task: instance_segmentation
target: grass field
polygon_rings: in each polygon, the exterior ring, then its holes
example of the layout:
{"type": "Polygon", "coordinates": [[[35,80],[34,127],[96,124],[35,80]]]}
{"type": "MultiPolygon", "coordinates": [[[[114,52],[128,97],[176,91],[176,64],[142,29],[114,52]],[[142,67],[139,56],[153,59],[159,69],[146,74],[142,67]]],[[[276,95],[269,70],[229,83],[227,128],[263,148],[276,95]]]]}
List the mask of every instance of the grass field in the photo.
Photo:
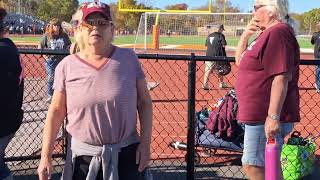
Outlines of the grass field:
{"type": "MultiPolygon", "coordinates": [[[[207,37],[199,36],[186,36],[180,35],[182,36],[160,36],[160,44],[164,44],[169,45],[167,44],[180,45],[186,44],[193,45],[203,45],[205,42],[205,38],[207,37]]],[[[125,36],[116,36],[114,40],[115,45],[116,44],[134,44],[136,39],[136,35],[127,35],[125,36]]],[[[10,37],[13,41],[18,42],[28,42],[37,43],[41,40],[41,36],[27,36],[23,37],[13,36],[14,37],[10,37]]],[[[299,44],[301,48],[313,48],[313,47],[310,43],[310,39],[306,38],[299,37],[298,40],[299,44]]],[[[236,46],[239,40],[239,37],[226,37],[227,42],[229,46],[236,46]]],[[[144,44],[144,37],[140,36],[137,40],[137,44],[144,44]]],[[[151,44],[152,40],[152,36],[147,36],[147,44],[151,44]]],[[[72,40],[73,42],[73,38],[71,38],[72,40]]]]}

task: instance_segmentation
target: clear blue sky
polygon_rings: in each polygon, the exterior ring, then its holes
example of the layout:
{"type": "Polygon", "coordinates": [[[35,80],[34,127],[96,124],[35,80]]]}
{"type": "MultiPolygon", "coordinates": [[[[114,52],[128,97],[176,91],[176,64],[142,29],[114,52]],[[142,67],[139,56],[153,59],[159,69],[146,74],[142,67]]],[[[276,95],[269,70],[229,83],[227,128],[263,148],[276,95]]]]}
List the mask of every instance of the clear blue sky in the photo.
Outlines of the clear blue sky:
{"type": "MultiPolygon", "coordinates": [[[[320,8],[320,0],[289,0],[290,6],[290,12],[302,13],[310,10],[316,8],[320,8]]],[[[138,2],[154,2],[153,6],[161,7],[159,8],[164,7],[170,3],[173,4],[181,3],[185,3],[190,7],[188,8],[198,7],[202,5],[207,4],[208,1],[202,0],[138,0],[138,2]]],[[[242,12],[247,12],[252,9],[253,4],[254,0],[229,0],[233,5],[239,7],[242,12]]],[[[102,2],[109,3],[113,2],[117,2],[117,0],[99,0],[102,2]]],[[[80,3],[90,1],[94,1],[92,0],[79,0],[80,3]]]]}

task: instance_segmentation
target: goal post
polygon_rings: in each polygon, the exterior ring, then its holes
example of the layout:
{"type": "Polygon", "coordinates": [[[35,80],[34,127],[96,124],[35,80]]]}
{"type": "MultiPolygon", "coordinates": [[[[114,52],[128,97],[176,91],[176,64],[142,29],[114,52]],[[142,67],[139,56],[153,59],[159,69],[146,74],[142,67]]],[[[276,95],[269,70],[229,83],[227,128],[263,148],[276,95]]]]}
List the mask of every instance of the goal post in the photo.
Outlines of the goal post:
{"type": "Polygon", "coordinates": [[[176,47],[181,47],[192,48],[191,45],[200,47],[204,45],[206,37],[212,32],[217,31],[217,27],[223,23],[225,29],[224,33],[228,40],[232,41],[237,39],[243,33],[244,29],[252,17],[252,13],[190,13],[186,12],[182,13],[158,12],[147,12],[142,14],[140,20],[138,28],[136,32],[135,49],[168,49],[176,47]]]}
{"type": "Polygon", "coordinates": [[[118,0],[118,9],[119,11],[128,12],[167,12],[176,13],[187,12],[191,13],[208,12],[212,12],[212,0],[201,1],[189,0],[169,0],[171,1],[165,0],[137,0],[135,1],[136,5],[132,5],[132,2],[130,3],[131,0],[118,0]]]}

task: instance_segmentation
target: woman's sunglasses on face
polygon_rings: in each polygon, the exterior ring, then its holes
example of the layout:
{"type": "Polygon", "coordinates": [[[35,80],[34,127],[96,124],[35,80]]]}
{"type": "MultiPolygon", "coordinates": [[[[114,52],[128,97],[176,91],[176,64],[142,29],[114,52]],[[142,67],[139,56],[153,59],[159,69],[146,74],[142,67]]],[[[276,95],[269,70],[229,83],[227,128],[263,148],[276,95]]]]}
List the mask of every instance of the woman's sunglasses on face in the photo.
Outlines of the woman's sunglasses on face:
{"type": "Polygon", "coordinates": [[[254,10],[255,12],[259,10],[261,8],[267,5],[254,5],[254,10]]]}
{"type": "Polygon", "coordinates": [[[102,19],[87,19],[82,22],[90,26],[99,26],[97,27],[102,26],[108,26],[112,25],[112,21],[109,21],[105,19],[101,18],[102,19]]]}
{"type": "Polygon", "coordinates": [[[79,22],[78,20],[72,21],[71,22],[72,26],[74,27],[78,27],[80,25],[84,27],[86,27],[91,29],[94,27],[92,26],[101,27],[108,27],[112,25],[114,23],[111,21],[109,21],[105,19],[101,18],[102,19],[89,19],[85,20],[80,23],[79,22]]]}

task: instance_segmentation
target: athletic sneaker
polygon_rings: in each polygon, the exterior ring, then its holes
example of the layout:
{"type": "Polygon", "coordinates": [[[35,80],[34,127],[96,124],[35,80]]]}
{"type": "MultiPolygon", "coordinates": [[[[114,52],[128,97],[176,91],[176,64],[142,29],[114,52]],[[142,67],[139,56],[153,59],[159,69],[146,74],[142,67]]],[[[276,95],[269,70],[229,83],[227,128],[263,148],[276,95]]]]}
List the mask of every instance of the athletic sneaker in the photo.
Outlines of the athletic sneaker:
{"type": "Polygon", "coordinates": [[[51,103],[52,97],[53,96],[48,96],[48,98],[46,100],[47,103],[51,103]]]}
{"type": "Polygon", "coordinates": [[[204,90],[208,90],[206,91],[212,90],[212,88],[210,88],[207,86],[202,86],[203,91],[204,90]]]}
{"type": "Polygon", "coordinates": [[[316,87],[316,92],[319,93],[320,93],[320,90],[316,83],[314,85],[315,89],[316,87]]]}
{"type": "Polygon", "coordinates": [[[219,88],[221,89],[225,88],[229,88],[228,84],[223,82],[219,84],[219,88]]]}

